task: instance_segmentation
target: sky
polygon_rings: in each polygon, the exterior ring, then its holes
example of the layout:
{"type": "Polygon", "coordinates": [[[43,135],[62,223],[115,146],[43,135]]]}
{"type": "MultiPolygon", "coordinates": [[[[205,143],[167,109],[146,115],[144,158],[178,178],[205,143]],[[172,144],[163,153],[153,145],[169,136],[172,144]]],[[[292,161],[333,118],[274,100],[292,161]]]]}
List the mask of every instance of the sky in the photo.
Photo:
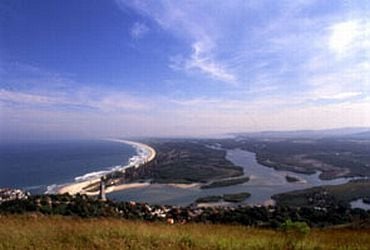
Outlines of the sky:
{"type": "Polygon", "coordinates": [[[370,2],[366,0],[297,0],[293,1],[241,0],[224,1],[220,0],[184,1],[159,0],[153,1],[129,0],[2,0],[0,4],[0,140],[35,139],[159,136],[208,136],[239,132],[270,130],[322,129],[344,127],[370,127],[370,2]]]}

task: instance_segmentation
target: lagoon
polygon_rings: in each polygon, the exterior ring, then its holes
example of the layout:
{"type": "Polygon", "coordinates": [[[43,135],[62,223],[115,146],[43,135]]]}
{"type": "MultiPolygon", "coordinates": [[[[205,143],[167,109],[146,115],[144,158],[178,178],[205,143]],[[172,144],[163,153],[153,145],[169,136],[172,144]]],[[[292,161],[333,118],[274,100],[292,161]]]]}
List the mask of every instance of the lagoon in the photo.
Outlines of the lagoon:
{"type": "MultiPolygon", "coordinates": [[[[199,186],[192,186],[185,188],[167,184],[152,184],[145,187],[127,189],[109,194],[108,197],[112,199],[129,201],[130,200],[155,204],[181,205],[184,206],[189,205],[194,202],[197,198],[206,196],[245,192],[252,193],[251,197],[242,203],[237,204],[260,205],[272,204],[271,196],[275,194],[296,190],[304,189],[316,186],[325,185],[336,185],[348,182],[351,178],[340,178],[332,180],[322,180],[319,178],[320,172],[310,175],[296,173],[288,171],[278,171],[272,168],[261,165],[257,162],[255,153],[239,149],[227,150],[226,158],[236,165],[243,167],[245,176],[250,176],[250,181],[242,184],[226,187],[207,189],[200,189],[199,186]],[[286,175],[297,177],[301,181],[297,182],[287,182],[286,175]]],[[[233,205],[226,203],[222,203],[226,205],[233,205]]]]}

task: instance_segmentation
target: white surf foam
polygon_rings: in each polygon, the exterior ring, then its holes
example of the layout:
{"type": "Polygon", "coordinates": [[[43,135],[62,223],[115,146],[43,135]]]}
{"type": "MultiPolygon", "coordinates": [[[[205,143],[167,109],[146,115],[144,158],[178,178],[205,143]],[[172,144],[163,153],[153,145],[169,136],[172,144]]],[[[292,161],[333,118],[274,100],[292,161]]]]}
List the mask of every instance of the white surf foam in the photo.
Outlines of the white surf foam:
{"type": "MultiPolygon", "coordinates": [[[[137,154],[129,158],[128,163],[125,165],[118,165],[108,168],[105,170],[91,172],[84,174],[85,175],[75,177],[74,180],[76,182],[81,182],[95,179],[116,171],[120,171],[124,172],[127,168],[131,167],[135,167],[136,168],[140,166],[145,163],[150,153],[145,147],[142,147],[138,146],[140,145],[127,143],[127,144],[131,146],[135,149],[136,153],[137,154]]],[[[61,185],[55,184],[49,185],[46,192],[44,192],[48,194],[55,193],[59,188],[60,187],[65,185],[68,183],[66,183],[61,185]]]]}

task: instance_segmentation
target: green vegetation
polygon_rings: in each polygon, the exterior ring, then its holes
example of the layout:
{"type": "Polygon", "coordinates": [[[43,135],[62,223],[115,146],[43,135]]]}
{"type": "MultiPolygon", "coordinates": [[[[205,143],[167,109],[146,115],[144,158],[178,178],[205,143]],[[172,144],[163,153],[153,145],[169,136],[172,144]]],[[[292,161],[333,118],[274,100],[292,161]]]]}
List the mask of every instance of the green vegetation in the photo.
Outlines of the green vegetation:
{"type": "Polygon", "coordinates": [[[229,139],[225,140],[219,140],[216,142],[222,144],[224,148],[234,149],[239,148],[256,153],[257,160],[260,164],[280,170],[285,170],[307,174],[314,174],[317,170],[322,171],[320,178],[325,179],[331,179],[346,176],[346,177],[357,176],[370,176],[369,166],[370,162],[370,140],[364,140],[349,138],[304,139],[300,138],[273,138],[255,137],[253,138],[239,138],[238,141],[229,139]]]}
{"type": "Polygon", "coordinates": [[[201,140],[197,141],[193,140],[176,140],[154,140],[148,143],[154,147],[157,152],[157,156],[153,164],[147,167],[147,171],[144,171],[145,168],[139,168],[137,172],[141,171],[141,173],[135,173],[137,178],[142,178],[150,179],[156,183],[180,183],[207,182],[214,179],[219,179],[239,176],[243,175],[243,168],[236,166],[225,158],[226,152],[222,150],[213,149],[206,146],[201,140]]]}
{"type": "Polygon", "coordinates": [[[285,177],[287,181],[287,182],[292,183],[292,182],[296,182],[300,181],[300,179],[296,177],[288,175],[285,176],[285,177]]]}
{"type": "Polygon", "coordinates": [[[369,195],[370,191],[370,180],[352,180],[347,183],[339,185],[321,186],[303,190],[294,191],[273,196],[273,199],[275,199],[279,205],[301,207],[299,206],[310,207],[326,207],[335,206],[339,203],[344,205],[348,205],[350,201],[356,200],[361,198],[365,198],[369,195]]]}
{"type": "Polygon", "coordinates": [[[227,194],[221,195],[217,195],[207,196],[199,198],[194,202],[198,203],[213,203],[222,201],[236,203],[241,202],[250,197],[251,195],[250,193],[246,192],[241,192],[243,193],[227,194]]]}
{"type": "Polygon", "coordinates": [[[199,207],[195,206],[183,207],[172,206],[150,205],[145,203],[127,202],[117,202],[109,201],[103,202],[87,196],[81,195],[72,196],[68,195],[42,195],[40,196],[31,196],[26,199],[7,201],[0,203],[0,215],[37,213],[47,215],[77,216],[83,218],[99,218],[103,217],[151,221],[163,222],[170,219],[177,223],[199,223],[222,224],[237,224],[262,227],[276,228],[289,219],[293,221],[304,221],[311,227],[323,227],[337,225],[344,225],[354,227],[369,227],[370,223],[370,211],[366,211],[361,209],[352,209],[346,204],[337,202],[329,196],[314,196],[318,201],[329,200],[328,207],[288,207],[279,205],[266,207],[261,206],[255,207],[246,206],[224,207],[199,207]]]}
{"type": "MultiPolygon", "coordinates": [[[[280,170],[286,170],[309,175],[321,170],[320,179],[332,179],[340,177],[365,176],[370,176],[369,166],[370,162],[370,141],[345,138],[309,139],[300,139],[259,138],[222,139],[152,139],[146,142],[157,150],[156,160],[138,169],[133,168],[127,169],[124,176],[113,176],[107,184],[123,181],[127,182],[141,180],[150,180],[156,183],[203,183],[212,182],[200,188],[214,188],[240,184],[249,181],[248,177],[244,177],[243,169],[226,159],[226,151],[208,145],[220,145],[224,149],[234,149],[238,148],[256,153],[257,160],[260,164],[280,170]]],[[[288,182],[299,181],[294,176],[286,176],[288,182]]]]}
{"type": "Polygon", "coordinates": [[[367,249],[370,244],[370,230],[334,229],[313,229],[296,242],[294,235],[288,234],[281,230],[258,229],[232,225],[218,225],[200,224],[170,225],[163,223],[152,223],[137,221],[130,221],[110,218],[90,219],[80,219],[72,217],[41,216],[37,214],[33,214],[26,216],[2,216],[0,226],[0,249],[269,249],[329,249],[367,249]],[[293,246],[291,242],[295,242],[293,246]]]}
{"type": "Polygon", "coordinates": [[[280,227],[285,233],[290,234],[290,233],[302,235],[302,236],[307,235],[310,231],[310,227],[304,222],[298,222],[300,221],[294,222],[290,220],[286,220],[280,227]]]}
{"type": "Polygon", "coordinates": [[[196,203],[207,203],[220,202],[222,200],[222,196],[207,196],[199,198],[196,201],[196,203]]]}
{"type": "Polygon", "coordinates": [[[306,222],[294,221],[296,222],[294,222],[289,219],[289,220],[285,221],[280,227],[280,228],[284,233],[284,238],[286,243],[287,249],[302,249],[302,243],[305,237],[309,234],[310,230],[310,228],[307,224],[306,222]]]}
{"type": "Polygon", "coordinates": [[[223,200],[226,202],[231,202],[235,203],[244,201],[245,200],[251,196],[251,194],[247,192],[241,192],[243,193],[229,194],[224,194],[223,196],[223,200]]]}
{"type": "Polygon", "coordinates": [[[230,179],[220,180],[214,181],[209,184],[203,185],[200,187],[203,189],[216,188],[229,186],[241,184],[249,181],[251,179],[248,177],[240,177],[238,178],[234,178],[230,179]]]}

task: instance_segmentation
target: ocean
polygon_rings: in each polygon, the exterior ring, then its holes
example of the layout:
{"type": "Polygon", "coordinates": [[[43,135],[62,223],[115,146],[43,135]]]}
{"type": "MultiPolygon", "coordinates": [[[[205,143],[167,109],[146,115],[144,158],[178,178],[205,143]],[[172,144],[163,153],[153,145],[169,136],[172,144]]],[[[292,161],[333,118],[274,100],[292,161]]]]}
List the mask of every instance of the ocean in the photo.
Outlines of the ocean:
{"type": "Polygon", "coordinates": [[[88,140],[83,141],[54,141],[32,142],[6,143],[0,143],[0,188],[19,188],[35,194],[43,193],[54,186],[72,182],[93,176],[104,171],[108,171],[114,168],[127,165],[129,159],[137,154],[136,150],[133,146],[123,143],[104,140],[88,140]]]}

